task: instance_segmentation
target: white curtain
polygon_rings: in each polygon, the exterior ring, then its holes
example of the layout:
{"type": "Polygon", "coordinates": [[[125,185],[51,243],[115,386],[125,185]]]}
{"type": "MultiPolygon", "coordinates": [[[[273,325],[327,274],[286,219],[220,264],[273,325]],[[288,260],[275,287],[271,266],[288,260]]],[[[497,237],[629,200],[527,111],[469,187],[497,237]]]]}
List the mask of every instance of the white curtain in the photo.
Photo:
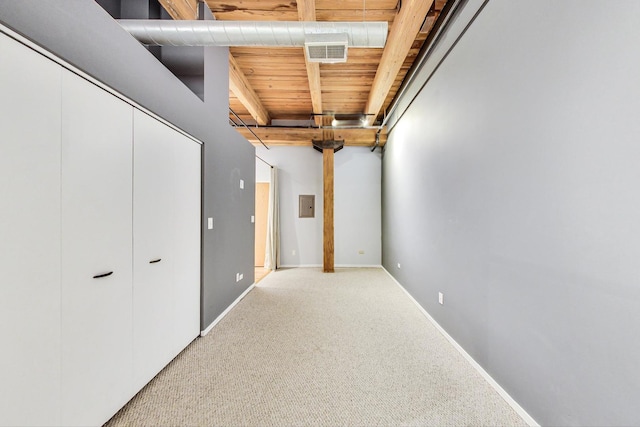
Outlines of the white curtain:
{"type": "Polygon", "coordinates": [[[265,268],[275,271],[280,264],[280,250],[279,227],[279,200],[277,176],[277,169],[272,165],[270,179],[268,215],[267,226],[266,241],[265,260],[264,264],[265,268]]]}

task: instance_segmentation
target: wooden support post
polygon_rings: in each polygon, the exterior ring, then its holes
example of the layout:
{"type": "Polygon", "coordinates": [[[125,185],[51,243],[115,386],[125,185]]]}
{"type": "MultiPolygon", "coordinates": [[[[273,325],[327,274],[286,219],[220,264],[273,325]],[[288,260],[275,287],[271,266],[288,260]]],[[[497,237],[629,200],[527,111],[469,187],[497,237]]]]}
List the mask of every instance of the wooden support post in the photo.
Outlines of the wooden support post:
{"type": "Polygon", "coordinates": [[[334,272],[334,148],[325,148],[323,151],[323,161],[324,207],[324,227],[323,231],[324,249],[324,253],[323,272],[334,272]]]}

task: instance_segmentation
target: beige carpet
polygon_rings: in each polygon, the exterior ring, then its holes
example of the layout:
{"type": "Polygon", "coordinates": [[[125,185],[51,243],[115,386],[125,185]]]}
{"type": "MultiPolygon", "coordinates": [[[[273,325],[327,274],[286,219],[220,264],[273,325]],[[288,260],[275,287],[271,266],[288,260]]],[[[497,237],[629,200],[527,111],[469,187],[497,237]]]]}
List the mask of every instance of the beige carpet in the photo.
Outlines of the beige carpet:
{"type": "Polygon", "coordinates": [[[324,274],[318,269],[290,269],[273,272],[264,279],[205,337],[197,339],[117,414],[107,425],[235,426],[294,426],[317,425],[333,426],[414,425],[445,426],[485,425],[513,426],[526,424],[428,321],[382,269],[339,269],[333,274],[324,274]]]}

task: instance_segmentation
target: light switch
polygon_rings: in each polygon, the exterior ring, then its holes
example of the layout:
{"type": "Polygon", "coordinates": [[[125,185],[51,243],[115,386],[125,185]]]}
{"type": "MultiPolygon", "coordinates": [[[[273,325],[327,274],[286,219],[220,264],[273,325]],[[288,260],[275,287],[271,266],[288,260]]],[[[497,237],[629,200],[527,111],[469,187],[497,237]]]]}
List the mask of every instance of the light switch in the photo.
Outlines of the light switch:
{"type": "Polygon", "coordinates": [[[208,219],[208,229],[213,229],[213,219],[214,218],[210,217],[208,219]]]}
{"type": "Polygon", "coordinates": [[[244,180],[240,179],[240,189],[244,189],[244,180]]]}
{"type": "Polygon", "coordinates": [[[253,214],[251,217],[251,223],[255,223],[255,217],[253,214]]]}

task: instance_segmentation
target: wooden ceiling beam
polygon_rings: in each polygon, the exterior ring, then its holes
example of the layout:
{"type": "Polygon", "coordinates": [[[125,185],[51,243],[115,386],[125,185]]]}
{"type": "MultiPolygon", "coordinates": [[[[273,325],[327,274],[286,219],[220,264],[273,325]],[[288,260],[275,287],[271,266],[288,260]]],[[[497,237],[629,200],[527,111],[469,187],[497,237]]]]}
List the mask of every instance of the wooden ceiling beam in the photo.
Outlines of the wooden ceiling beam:
{"type": "Polygon", "coordinates": [[[320,77],[320,68],[318,63],[312,63],[308,61],[305,53],[305,63],[308,76],[310,93],[313,113],[318,115],[314,116],[316,126],[321,123],[321,115],[323,110],[322,105],[322,99],[320,77]]]}
{"type": "Polygon", "coordinates": [[[230,89],[238,99],[246,108],[259,125],[266,125],[270,123],[269,113],[262,103],[260,99],[239,66],[233,55],[229,54],[229,85],[230,89]]]}
{"type": "MultiPolygon", "coordinates": [[[[230,88],[239,100],[247,109],[258,124],[263,125],[269,124],[270,118],[268,113],[246,77],[232,55],[229,53],[229,84],[230,88]]],[[[160,3],[173,19],[178,20],[192,20],[197,19],[197,0],[159,0],[160,3]]]]}
{"type": "MultiPolygon", "coordinates": [[[[322,118],[319,114],[322,114],[323,110],[322,105],[322,99],[319,63],[315,63],[309,62],[306,56],[303,52],[307,73],[312,104],[312,110],[314,114],[318,114],[314,117],[316,125],[321,125],[322,118]]],[[[298,17],[299,21],[315,21],[316,19],[315,0],[298,0],[297,3],[298,17]]]]}
{"type": "Polygon", "coordinates": [[[197,19],[197,0],[159,0],[159,2],[164,8],[171,17],[175,20],[192,20],[197,19]]]}
{"type": "Polygon", "coordinates": [[[434,0],[403,0],[400,9],[394,21],[381,58],[365,109],[371,124],[377,117],[387,96],[405,60],[434,0]]]}
{"type": "MultiPolygon", "coordinates": [[[[251,130],[266,144],[270,146],[312,146],[312,140],[324,140],[326,135],[321,128],[300,128],[278,127],[252,127],[251,130]]],[[[375,142],[375,136],[378,129],[341,129],[325,128],[324,132],[331,129],[333,133],[332,139],[339,140],[344,140],[346,146],[373,146],[375,142]]],[[[256,138],[248,129],[241,127],[235,129],[250,142],[257,146],[262,144],[256,138]]],[[[380,136],[380,145],[384,145],[387,140],[387,135],[383,132],[380,136]]]]}

